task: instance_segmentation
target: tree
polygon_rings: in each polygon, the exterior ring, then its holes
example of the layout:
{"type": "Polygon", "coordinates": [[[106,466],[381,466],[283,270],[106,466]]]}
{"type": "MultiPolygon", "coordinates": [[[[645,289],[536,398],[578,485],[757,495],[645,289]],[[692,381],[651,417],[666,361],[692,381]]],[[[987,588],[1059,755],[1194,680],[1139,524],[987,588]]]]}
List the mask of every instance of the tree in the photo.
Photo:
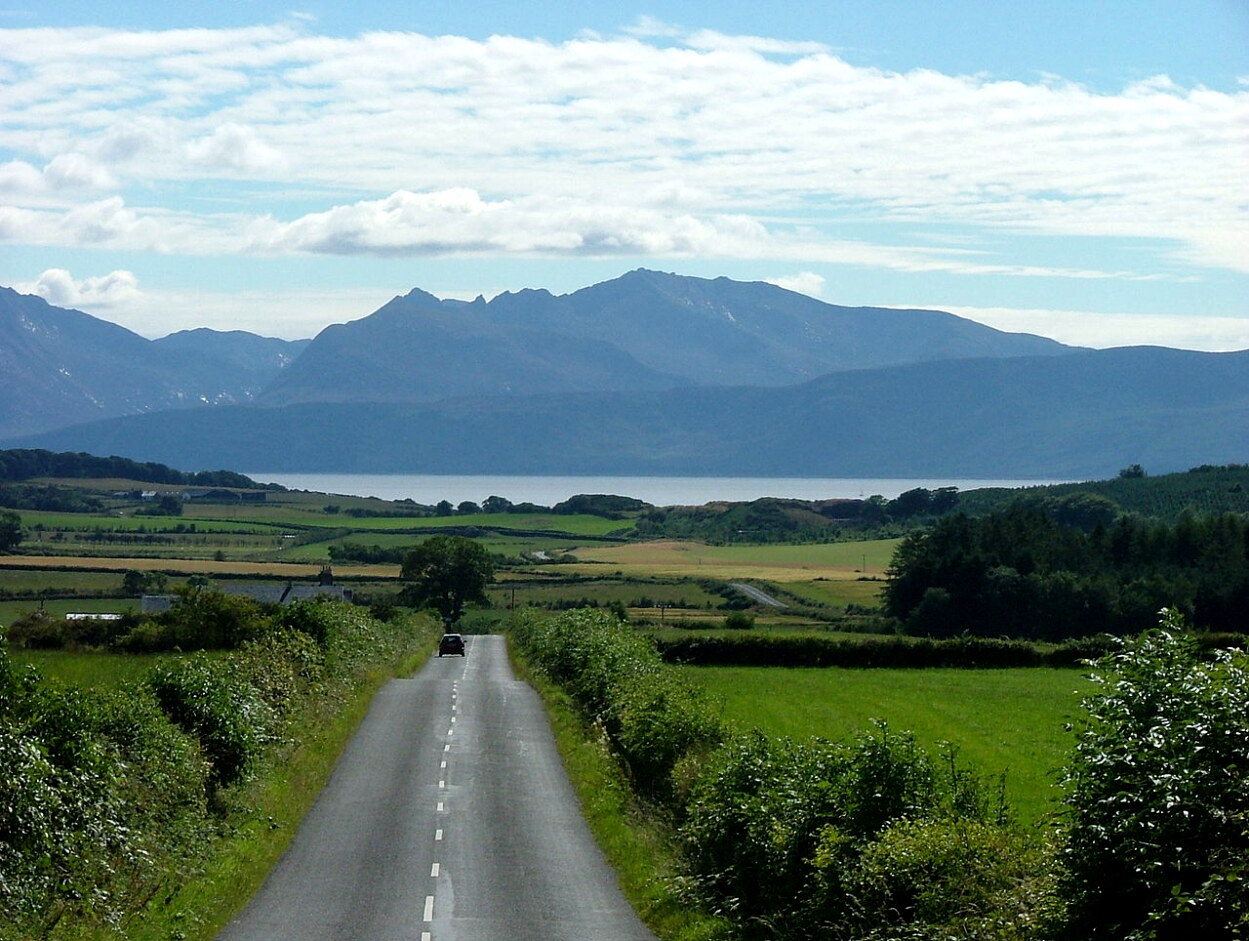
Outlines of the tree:
{"type": "Polygon", "coordinates": [[[460,536],[438,535],[429,538],[408,552],[402,564],[400,579],[411,583],[403,592],[404,600],[418,607],[430,607],[436,609],[447,623],[453,623],[461,617],[465,603],[487,601],[485,589],[494,579],[494,567],[490,554],[476,541],[460,536]]]}
{"type": "Polygon", "coordinates": [[[497,513],[505,513],[509,511],[513,508],[512,502],[502,497],[495,495],[491,495],[484,500],[481,506],[482,512],[490,514],[497,513]]]}
{"type": "Polygon", "coordinates": [[[133,570],[129,570],[123,575],[122,588],[123,594],[131,597],[147,594],[157,594],[165,591],[168,583],[168,577],[162,573],[133,570]]]}
{"type": "Polygon", "coordinates": [[[1094,677],[1101,689],[1084,703],[1090,712],[1064,777],[1069,823],[1063,855],[1072,922],[1070,936],[1086,939],[1243,938],[1249,921],[1249,786],[1249,654],[1218,650],[1212,659],[1204,658],[1177,611],[1162,609],[1162,628],[1125,645],[1122,651],[1100,661],[1094,677]]]}
{"type": "Polygon", "coordinates": [[[20,517],[17,513],[10,511],[0,511],[0,553],[11,551],[19,545],[24,536],[20,517]]]}

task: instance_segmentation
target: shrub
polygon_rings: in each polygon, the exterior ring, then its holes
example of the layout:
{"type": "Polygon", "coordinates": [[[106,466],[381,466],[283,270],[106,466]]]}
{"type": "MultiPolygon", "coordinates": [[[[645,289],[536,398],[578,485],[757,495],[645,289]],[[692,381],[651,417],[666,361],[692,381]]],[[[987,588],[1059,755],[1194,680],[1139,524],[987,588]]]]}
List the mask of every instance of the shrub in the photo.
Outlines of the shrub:
{"type": "Polygon", "coordinates": [[[209,783],[213,790],[238,782],[251,771],[264,743],[271,724],[271,711],[257,689],[236,674],[228,661],[200,660],[181,661],[156,667],[148,681],[165,714],[182,729],[198,738],[210,765],[209,783]]]}
{"type": "MultiPolygon", "coordinates": [[[[1004,941],[1051,937],[1064,911],[1058,897],[1048,848],[1018,831],[972,819],[937,818],[898,821],[867,846],[837,895],[850,903],[845,906],[852,914],[850,931],[838,935],[862,941],[882,941],[893,938],[950,938],[1004,941]]],[[[838,856],[822,845],[817,851],[817,864],[823,871],[838,856]]]]}
{"type": "Polygon", "coordinates": [[[949,756],[943,771],[916,745],[913,737],[878,723],[874,731],[847,743],[770,739],[758,732],[730,740],[709,758],[705,771],[695,784],[680,835],[697,884],[713,903],[744,921],[762,925],[778,936],[860,938],[867,927],[879,924],[886,913],[868,908],[863,886],[874,883],[856,873],[875,843],[902,821],[948,820],[955,828],[970,820],[1007,836],[979,781],[949,756]]]}
{"type": "Polygon", "coordinates": [[[1177,611],[1163,609],[1162,628],[1123,645],[1122,650],[1099,661],[1094,678],[1101,688],[1084,702],[1089,716],[1080,728],[1074,757],[1064,776],[1069,824],[1063,851],[1065,889],[1072,902],[1072,935],[1088,939],[1231,938],[1249,936],[1249,668],[1249,654],[1221,650],[1205,661],[1177,611]]]}
{"type": "Polygon", "coordinates": [[[549,617],[527,609],[512,619],[513,636],[536,665],[565,688],[589,720],[600,724],[626,763],[639,790],[663,801],[671,800],[676,790],[673,773],[679,762],[720,742],[723,733],[720,721],[703,694],[665,667],[651,643],[604,609],[584,609],[549,617]]]}

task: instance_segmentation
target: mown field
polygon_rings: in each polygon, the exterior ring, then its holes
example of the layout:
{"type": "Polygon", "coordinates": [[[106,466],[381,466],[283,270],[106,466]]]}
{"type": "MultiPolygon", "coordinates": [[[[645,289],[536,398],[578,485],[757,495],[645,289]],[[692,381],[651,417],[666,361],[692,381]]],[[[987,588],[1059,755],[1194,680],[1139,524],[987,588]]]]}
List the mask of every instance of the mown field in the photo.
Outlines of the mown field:
{"type": "Polygon", "coordinates": [[[984,775],[1006,774],[1006,796],[1022,823],[1038,823],[1057,809],[1060,794],[1054,772],[1063,764],[1075,739],[1063,727],[1081,714],[1080,697],[1092,689],[1084,673],[1076,670],[1040,669],[934,669],[894,670],[680,667],[686,676],[706,688],[723,706],[725,718],[736,727],[796,738],[817,737],[842,740],[870,727],[871,719],[884,719],[893,729],[914,731],[918,741],[932,751],[941,741],[956,744],[962,757],[984,775]]]}

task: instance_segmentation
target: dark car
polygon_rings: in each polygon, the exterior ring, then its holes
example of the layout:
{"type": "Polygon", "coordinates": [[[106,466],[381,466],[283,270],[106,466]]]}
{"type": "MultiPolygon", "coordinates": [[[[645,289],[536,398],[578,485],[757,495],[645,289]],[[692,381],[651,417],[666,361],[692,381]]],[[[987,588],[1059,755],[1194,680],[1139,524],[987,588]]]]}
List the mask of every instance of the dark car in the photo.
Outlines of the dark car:
{"type": "Polygon", "coordinates": [[[465,643],[461,634],[455,633],[448,633],[443,635],[440,641],[438,651],[438,656],[441,657],[445,655],[457,654],[461,656],[465,656],[465,643]]]}

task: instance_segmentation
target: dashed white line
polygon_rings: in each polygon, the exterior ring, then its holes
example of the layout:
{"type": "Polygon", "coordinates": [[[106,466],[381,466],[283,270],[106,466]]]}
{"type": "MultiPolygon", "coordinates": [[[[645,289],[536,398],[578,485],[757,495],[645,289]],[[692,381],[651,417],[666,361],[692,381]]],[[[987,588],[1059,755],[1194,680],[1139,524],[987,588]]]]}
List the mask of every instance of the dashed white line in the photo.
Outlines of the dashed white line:
{"type": "Polygon", "coordinates": [[[440,874],[440,863],[434,862],[431,867],[431,872],[430,874],[431,878],[438,878],[440,874]]]}
{"type": "Polygon", "coordinates": [[[443,837],[443,830],[438,828],[435,832],[435,841],[442,841],[443,837]]]}
{"type": "Polygon", "coordinates": [[[431,922],[433,918],[434,895],[430,895],[426,896],[424,910],[423,921],[427,922],[431,922]]]}

